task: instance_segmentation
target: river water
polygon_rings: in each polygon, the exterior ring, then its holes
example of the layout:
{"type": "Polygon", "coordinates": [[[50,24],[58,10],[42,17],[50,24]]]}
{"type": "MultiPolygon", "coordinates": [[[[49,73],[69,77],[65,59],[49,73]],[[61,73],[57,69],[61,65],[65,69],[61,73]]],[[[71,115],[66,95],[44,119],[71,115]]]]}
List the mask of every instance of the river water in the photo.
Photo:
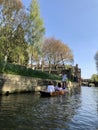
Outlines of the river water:
{"type": "Polygon", "coordinates": [[[82,86],[79,92],[80,93],[75,93],[71,95],[66,95],[57,97],[43,98],[37,93],[33,94],[17,94],[6,96],[0,96],[0,130],[98,130],[98,87],[84,87],[82,86]]]}

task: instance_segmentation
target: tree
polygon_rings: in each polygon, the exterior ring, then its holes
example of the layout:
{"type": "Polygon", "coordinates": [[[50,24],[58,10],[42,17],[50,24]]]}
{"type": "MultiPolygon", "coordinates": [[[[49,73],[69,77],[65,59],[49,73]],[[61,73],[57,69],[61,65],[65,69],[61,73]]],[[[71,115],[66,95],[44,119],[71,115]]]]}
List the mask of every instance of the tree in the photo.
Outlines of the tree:
{"type": "Polygon", "coordinates": [[[97,51],[94,57],[96,63],[97,75],[98,73],[98,51],[97,51]]]}
{"type": "Polygon", "coordinates": [[[13,44],[11,53],[9,58],[10,62],[14,62],[20,64],[20,65],[24,65],[28,64],[29,59],[27,51],[28,45],[25,40],[24,34],[25,32],[21,24],[20,23],[17,27],[17,28],[14,32],[13,41],[14,39],[14,44],[13,44]]]}
{"type": "Polygon", "coordinates": [[[73,55],[71,49],[65,44],[59,40],[57,40],[54,38],[46,38],[44,43],[43,50],[44,56],[44,60],[47,64],[48,63],[50,70],[51,72],[51,66],[54,66],[55,67],[60,64],[61,65],[63,65],[67,62],[72,62],[73,60],[73,55]]]}
{"type": "Polygon", "coordinates": [[[16,9],[17,8],[18,11],[21,7],[22,8],[23,5],[22,4],[21,0],[0,0],[0,5],[6,5],[6,8],[9,4],[11,8],[16,9]],[[17,5],[18,6],[16,6],[16,5],[17,5]]]}
{"type": "Polygon", "coordinates": [[[94,74],[91,76],[91,81],[94,82],[98,82],[98,75],[94,74]]]}
{"type": "Polygon", "coordinates": [[[25,40],[25,27],[24,29],[27,19],[26,14],[22,4],[20,0],[11,0],[5,1],[7,0],[1,0],[0,3],[0,19],[1,17],[0,24],[0,44],[1,48],[0,53],[0,59],[2,62],[4,58],[4,61],[8,62],[22,64],[20,65],[26,64],[28,63],[27,48],[27,44],[25,40]]]}
{"type": "Polygon", "coordinates": [[[11,50],[12,38],[14,30],[15,21],[16,15],[18,12],[22,7],[22,3],[18,0],[19,1],[15,0],[7,0],[9,1],[4,0],[0,0],[0,33],[1,37],[0,38],[2,39],[1,43],[2,41],[2,49],[3,47],[2,51],[4,58],[3,57],[4,61],[7,61],[9,54],[11,50]]]}
{"type": "Polygon", "coordinates": [[[37,0],[32,0],[30,6],[30,11],[28,17],[27,31],[26,38],[29,45],[28,51],[29,53],[31,63],[31,67],[33,63],[36,58],[38,58],[41,53],[42,42],[41,41],[43,37],[45,30],[44,26],[43,25],[43,21],[40,16],[40,14],[39,5],[37,0]],[[37,55],[34,55],[35,54],[37,55]]]}

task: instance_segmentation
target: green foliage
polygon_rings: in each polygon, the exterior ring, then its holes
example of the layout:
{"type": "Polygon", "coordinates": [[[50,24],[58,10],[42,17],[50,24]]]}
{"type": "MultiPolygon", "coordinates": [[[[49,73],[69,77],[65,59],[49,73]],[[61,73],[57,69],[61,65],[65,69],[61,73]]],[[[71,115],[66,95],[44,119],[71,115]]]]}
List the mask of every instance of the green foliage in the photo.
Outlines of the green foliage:
{"type": "Polygon", "coordinates": [[[26,20],[26,15],[25,11],[22,7],[22,3],[21,2],[17,2],[17,0],[9,0],[7,1],[3,1],[0,6],[0,61],[4,61],[12,63],[15,63],[23,65],[28,63],[29,59],[27,51],[27,44],[25,40],[25,25],[27,18],[26,20]]]}
{"type": "Polygon", "coordinates": [[[37,60],[41,59],[39,58],[41,54],[42,41],[44,33],[45,33],[45,29],[43,23],[43,21],[40,16],[40,12],[39,5],[37,0],[32,0],[30,6],[30,8],[28,16],[27,31],[26,35],[27,37],[27,42],[29,43],[29,47],[28,50],[31,61],[31,63],[32,65],[35,59],[35,62],[37,58],[37,60]]]}
{"type": "Polygon", "coordinates": [[[98,75],[97,74],[93,74],[91,78],[91,81],[95,82],[94,81],[98,82],[98,75]]]}
{"type": "Polygon", "coordinates": [[[17,64],[6,63],[2,62],[2,64],[0,61],[0,73],[11,74],[25,76],[33,77],[34,78],[49,79],[55,80],[59,80],[61,78],[59,76],[50,74],[40,71],[34,70],[30,68],[26,68],[25,66],[15,65],[17,64]]]}

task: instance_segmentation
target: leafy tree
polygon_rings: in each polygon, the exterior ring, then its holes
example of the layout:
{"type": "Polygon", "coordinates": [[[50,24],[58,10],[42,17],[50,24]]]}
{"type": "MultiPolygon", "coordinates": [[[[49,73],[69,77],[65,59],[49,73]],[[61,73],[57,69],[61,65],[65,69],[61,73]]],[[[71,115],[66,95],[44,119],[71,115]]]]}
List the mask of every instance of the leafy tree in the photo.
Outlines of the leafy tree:
{"type": "Polygon", "coordinates": [[[18,63],[19,64],[24,65],[25,64],[26,65],[28,63],[29,59],[28,55],[27,50],[28,45],[27,44],[24,37],[24,33],[25,33],[23,28],[21,24],[20,25],[19,24],[17,28],[14,32],[14,36],[13,37],[14,43],[12,47],[12,50],[9,58],[10,62],[18,63]]]}
{"type": "Polygon", "coordinates": [[[7,1],[5,0],[1,0],[0,3],[1,4],[0,7],[0,14],[1,12],[0,16],[0,20],[1,18],[0,23],[0,33],[2,41],[2,43],[3,47],[2,45],[3,50],[2,51],[4,52],[2,52],[4,55],[4,60],[7,61],[11,48],[10,48],[12,43],[11,40],[13,39],[11,39],[13,35],[13,30],[14,30],[13,28],[14,24],[14,20],[17,13],[22,6],[21,2],[20,1],[12,0],[7,1]]]}
{"type": "Polygon", "coordinates": [[[2,62],[4,58],[4,61],[7,61],[13,63],[13,62],[16,63],[23,65],[28,63],[27,48],[27,44],[24,37],[25,37],[25,27],[24,29],[26,22],[27,19],[26,15],[25,10],[24,12],[23,6],[20,0],[11,0],[5,1],[7,0],[1,0],[0,3],[0,19],[1,17],[0,26],[0,44],[1,48],[0,55],[0,59],[2,62]]]}
{"type": "Polygon", "coordinates": [[[28,50],[30,58],[31,63],[31,67],[35,59],[39,60],[39,56],[41,53],[41,49],[42,45],[41,41],[43,37],[45,30],[45,29],[43,25],[43,21],[40,16],[40,14],[39,5],[37,0],[32,0],[30,6],[30,10],[28,16],[27,32],[26,37],[28,44],[29,42],[29,46],[28,50]]]}
{"type": "Polygon", "coordinates": [[[91,78],[91,81],[96,82],[98,82],[98,75],[97,74],[93,74],[91,78]]]}
{"type": "Polygon", "coordinates": [[[98,51],[97,51],[94,58],[96,63],[97,75],[98,73],[98,51]]]}

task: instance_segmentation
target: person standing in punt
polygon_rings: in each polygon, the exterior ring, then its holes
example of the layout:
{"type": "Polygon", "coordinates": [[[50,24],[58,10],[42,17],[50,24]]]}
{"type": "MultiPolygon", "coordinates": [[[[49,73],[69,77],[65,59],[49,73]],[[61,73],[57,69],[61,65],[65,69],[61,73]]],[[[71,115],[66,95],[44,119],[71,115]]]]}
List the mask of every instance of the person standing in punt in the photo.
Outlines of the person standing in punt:
{"type": "Polygon", "coordinates": [[[64,90],[67,86],[67,74],[63,73],[62,78],[62,87],[64,90]]]}

